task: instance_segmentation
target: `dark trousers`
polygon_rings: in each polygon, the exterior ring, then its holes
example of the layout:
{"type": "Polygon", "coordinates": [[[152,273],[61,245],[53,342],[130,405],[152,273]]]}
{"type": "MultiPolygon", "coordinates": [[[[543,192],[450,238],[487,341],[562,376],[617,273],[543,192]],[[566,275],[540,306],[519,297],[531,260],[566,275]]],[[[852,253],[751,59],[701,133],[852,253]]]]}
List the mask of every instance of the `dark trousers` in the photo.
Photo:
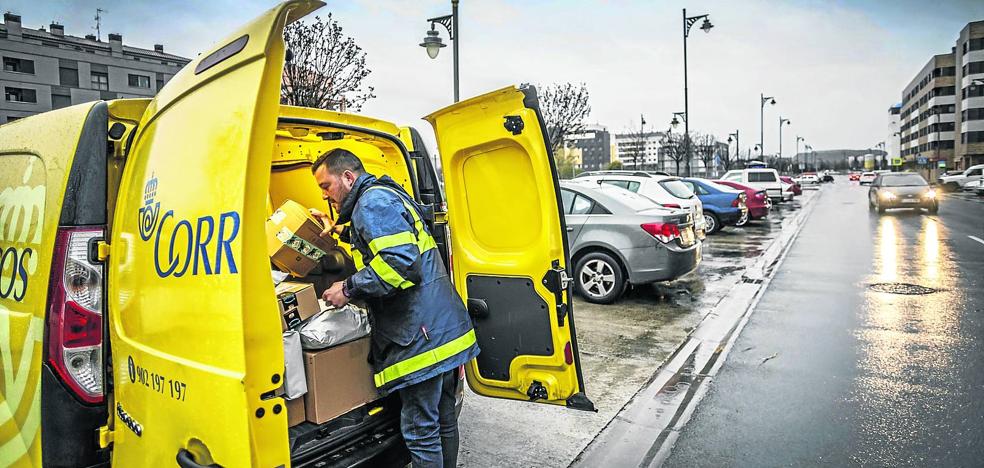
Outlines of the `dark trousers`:
{"type": "Polygon", "coordinates": [[[411,453],[413,468],[452,468],[456,467],[459,439],[455,406],[456,371],[449,371],[430,379],[398,390],[402,404],[401,419],[401,430],[407,447],[411,453]]]}

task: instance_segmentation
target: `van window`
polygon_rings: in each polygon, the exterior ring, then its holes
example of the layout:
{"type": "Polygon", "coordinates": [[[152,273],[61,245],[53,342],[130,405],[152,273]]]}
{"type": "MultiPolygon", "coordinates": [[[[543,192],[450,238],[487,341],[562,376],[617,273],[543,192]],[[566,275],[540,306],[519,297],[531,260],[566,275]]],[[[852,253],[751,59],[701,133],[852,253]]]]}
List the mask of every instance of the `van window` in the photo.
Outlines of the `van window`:
{"type": "Polygon", "coordinates": [[[748,172],[748,182],[776,182],[775,173],[771,172],[759,172],[748,172]]]}
{"type": "Polygon", "coordinates": [[[980,169],[973,169],[968,171],[967,176],[980,176],[984,170],[980,169]]]}

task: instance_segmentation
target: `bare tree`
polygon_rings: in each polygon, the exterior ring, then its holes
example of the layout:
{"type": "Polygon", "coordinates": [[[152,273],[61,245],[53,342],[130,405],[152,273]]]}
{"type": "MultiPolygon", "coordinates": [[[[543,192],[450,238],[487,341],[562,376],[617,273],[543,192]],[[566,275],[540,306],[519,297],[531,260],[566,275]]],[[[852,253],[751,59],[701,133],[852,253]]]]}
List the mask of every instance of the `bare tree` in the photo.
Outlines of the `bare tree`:
{"type": "Polygon", "coordinates": [[[371,72],[366,65],[366,54],[353,38],[343,35],[343,30],[329,13],[326,19],[316,17],[313,23],[296,22],[286,27],[284,34],[289,59],[285,65],[281,90],[281,100],[283,104],[342,111],[359,111],[365,102],[375,97],[373,86],[363,86],[363,82],[371,72]]]}
{"type": "Polygon", "coordinates": [[[584,121],[590,113],[589,93],[585,84],[562,83],[564,84],[554,84],[544,87],[536,86],[540,89],[539,96],[540,109],[545,122],[549,140],[548,145],[554,151],[561,146],[567,136],[579,133],[584,130],[584,121]]]}
{"type": "Polygon", "coordinates": [[[695,136],[692,139],[693,151],[699,159],[703,162],[705,171],[705,177],[709,177],[717,155],[717,139],[712,135],[693,132],[695,136]]]}
{"type": "Polygon", "coordinates": [[[670,132],[666,132],[660,140],[660,152],[667,158],[673,160],[675,167],[675,175],[680,175],[680,169],[681,163],[685,161],[687,154],[685,138],[684,134],[677,134],[670,132]]]}

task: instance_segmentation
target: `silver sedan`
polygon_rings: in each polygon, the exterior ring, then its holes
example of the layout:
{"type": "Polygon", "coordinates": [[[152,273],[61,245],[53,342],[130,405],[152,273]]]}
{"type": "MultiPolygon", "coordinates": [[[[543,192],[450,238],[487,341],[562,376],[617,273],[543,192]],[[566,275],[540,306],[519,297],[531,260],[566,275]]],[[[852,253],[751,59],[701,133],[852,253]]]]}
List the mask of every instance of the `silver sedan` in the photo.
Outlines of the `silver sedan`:
{"type": "Polygon", "coordinates": [[[675,279],[695,270],[701,260],[701,244],[695,235],[692,215],[684,210],[664,208],[645,197],[615,186],[564,181],[560,183],[574,274],[574,282],[576,291],[589,302],[608,303],[616,301],[630,284],[644,284],[675,279]]]}

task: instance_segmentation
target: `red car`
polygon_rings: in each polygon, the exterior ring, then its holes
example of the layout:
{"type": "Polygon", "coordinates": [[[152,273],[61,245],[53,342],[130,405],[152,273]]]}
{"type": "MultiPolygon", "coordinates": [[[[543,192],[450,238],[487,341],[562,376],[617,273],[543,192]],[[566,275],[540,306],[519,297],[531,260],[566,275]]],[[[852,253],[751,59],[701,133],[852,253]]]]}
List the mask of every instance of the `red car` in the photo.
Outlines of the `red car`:
{"type": "Polygon", "coordinates": [[[767,195],[766,191],[758,189],[735,182],[724,180],[714,180],[713,182],[736,189],[744,191],[746,195],[746,205],[749,215],[749,219],[759,219],[767,217],[772,206],[772,202],[767,195]]]}
{"type": "Polygon", "coordinates": [[[795,182],[792,177],[786,176],[780,176],[780,179],[785,183],[792,185],[791,191],[794,196],[798,196],[802,195],[802,189],[799,183],[795,182]]]}
{"type": "Polygon", "coordinates": [[[861,174],[857,172],[851,172],[849,175],[849,180],[852,181],[859,181],[860,179],[861,174]]]}

